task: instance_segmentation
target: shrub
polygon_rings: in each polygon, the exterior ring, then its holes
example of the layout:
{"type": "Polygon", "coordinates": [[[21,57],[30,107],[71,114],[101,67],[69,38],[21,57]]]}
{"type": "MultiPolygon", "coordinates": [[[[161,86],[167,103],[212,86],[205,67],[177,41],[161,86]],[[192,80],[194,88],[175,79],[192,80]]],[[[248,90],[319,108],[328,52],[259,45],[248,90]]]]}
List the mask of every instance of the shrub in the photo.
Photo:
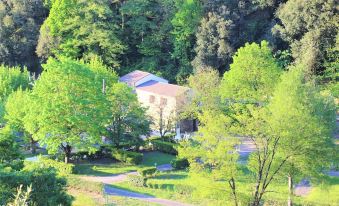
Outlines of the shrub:
{"type": "Polygon", "coordinates": [[[135,152],[129,151],[127,151],[115,149],[115,150],[112,151],[112,157],[122,162],[133,164],[140,164],[142,162],[143,158],[143,154],[135,152]]]}
{"type": "Polygon", "coordinates": [[[189,167],[189,163],[187,159],[186,158],[183,158],[179,159],[175,159],[171,161],[171,164],[174,169],[184,169],[189,167]]]}
{"type": "Polygon", "coordinates": [[[59,162],[45,157],[39,157],[38,161],[36,162],[25,162],[25,166],[24,170],[33,170],[37,168],[54,168],[60,176],[61,175],[68,175],[74,173],[74,165],[72,164],[67,164],[63,162],[59,162]]]}
{"type": "Polygon", "coordinates": [[[155,167],[150,167],[148,168],[142,168],[138,170],[138,172],[141,176],[146,177],[156,176],[155,175],[157,171],[157,168],[155,167]]]}
{"type": "Polygon", "coordinates": [[[159,140],[154,140],[152,141],[151,141],[153,145],[153,148],[156,150],[166,153],[170,154],[177,155],[178,153],[176,149],[177,144],[172,143],[168,142],[166,142],[159,140]]]}
{"type": "Polygon", "coordinates": [[[144,176],[134,175],[128,175],[128,180],[133,186],[142,187],[146,186],[147,178],[143,177],[144,176]]]}
{"type": "Polygon", "coordinates": [[[86,151],[80,151],[72,154],[71,159],[74,160],[95,160],[105,158],[110,158],[110,153],[111,149],[107,147],[103,146],[101,146],[99,150],[93,153],[90,153],[86,151]]]}
{"type": "Polygon", "coordinates": [[[16,189],[21,185],[25,188],[32,184],[31,201],[37,204],[35,205],[43,206],[62,205],[66,206],[71,205],[71,197],[67,194],[65,189],[66,185],[66,180],[63,178],[57,177],[55,169],[50,168],[48,169],[37,169],[37,168],[31,171],[0,171],[0,205],[5,205],[11,200],[12,196],[16,193],[16,189]]]}

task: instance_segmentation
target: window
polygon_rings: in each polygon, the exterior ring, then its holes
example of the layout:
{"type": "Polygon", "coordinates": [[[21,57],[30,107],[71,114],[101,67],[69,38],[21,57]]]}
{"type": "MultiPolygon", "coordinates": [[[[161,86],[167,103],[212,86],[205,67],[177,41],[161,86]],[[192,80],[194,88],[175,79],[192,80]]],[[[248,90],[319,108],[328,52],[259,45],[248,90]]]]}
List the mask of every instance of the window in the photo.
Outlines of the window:
{"type": "Polygon", "coordinates": [[[168,105],[167,104],[167,99],[165,98],[161,98],[160,103],[162,106],[168,105]]]}
{"type": "Polygon", "coordinates": [[[151,95],[150,95],[149,99],[149,103],[154,103],[155,101],[155,96],[151,95]]]}

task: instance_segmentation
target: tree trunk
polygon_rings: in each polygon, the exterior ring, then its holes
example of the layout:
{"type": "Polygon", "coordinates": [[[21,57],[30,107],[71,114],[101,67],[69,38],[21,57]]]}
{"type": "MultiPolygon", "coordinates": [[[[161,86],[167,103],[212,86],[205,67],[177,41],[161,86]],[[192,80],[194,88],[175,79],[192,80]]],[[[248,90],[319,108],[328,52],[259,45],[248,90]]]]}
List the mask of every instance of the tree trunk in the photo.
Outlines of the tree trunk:
{"type": "Polygon", "coordinates": [[[291,197],[292,199],[293,191],[293,180],[291,175],[289,173],[288,176],[288,188],[289,192],[288,197],[288,204],[286,205],[291,206],[293,205],[292,201],[291,197]]]}
{"type": "Polygon", "coordinates": [[[71,148],[72,150],[71,146],[67,145],[64,147],[65,159],[65,163],[68,164],[70,159],[71,153],[71,148]]]}
{"type": "Polygon", "coordinates": [[[32,137],[30,138],[31,144],[31,152],[32,154],[36,154],[36,141],[34,141],[32,137]]]}
{"type": "Polygon", "coordinates": [[[235,206],[238,206],[238,202],[237,198],[236,191],[235,181],[233,177],[232,177],[229,182],[229,184],[232,190],[233,199],[234,199],[235,206]]]}

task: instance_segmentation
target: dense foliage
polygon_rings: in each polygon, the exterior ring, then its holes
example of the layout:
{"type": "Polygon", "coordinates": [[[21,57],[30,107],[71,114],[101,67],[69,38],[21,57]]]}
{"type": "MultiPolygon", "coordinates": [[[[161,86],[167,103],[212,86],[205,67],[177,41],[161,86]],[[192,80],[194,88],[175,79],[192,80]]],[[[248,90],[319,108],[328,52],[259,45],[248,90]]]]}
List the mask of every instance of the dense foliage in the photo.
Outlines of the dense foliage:
{"type": "MultiPolygon", "coordinates": [[[[22,197],[21,188],[27,189],[31,202],[40,205],[71,205],[71,200],[65,192],[66,181],[59,176],[73,173],[73,165],[67,161],[81,161],[107,157],[129,164],[141,164],[144,155],[135,151],[152,149],[179,156],[171,163],[175,169],[189,168],[190,175],[196,179],[195,188],[206,185],[203,180],[208,180],[207,196],[223,194],[223,200],[238,205],[262,205],[272,186],[279,181],[289,184],[288,205],[292,204],[294,182],[306,177],[312,181],[326,175],[326,171],[339,163],[333,139],[339,87],[338,80],[339,55],[338,8],[335,0],[0,0],[0,204],[6,204],[22,197]],[[146,116],[147,109],[140,104],[134,89],[118,81],[118,77],[137,69],[154,73],[172,82],[190,87],[187,104],[178,118],[164,119],[164,108],[159,104],[159,119],[146,116]],[[198,120],[198,132],[190,138],[179,140],[168,134],[181,118],[198,120]],[[43,158],[37,162],[23,165],[21,150],[27,150],[27,144],[35,154],[37,146],[43,147],[51,154],[65,158],[65,163],[43,158]],[[239,165],[239,153],[237,149],[243,141],[250,141],[255,148],[243,165],[239,165]],[[152,122],[159,129],[160,137],[144,141],[141,137],[149,135],[152,122]],[[15,198],[14,193],[20,189],[15,198]],[[221,192],[214,191],[219,187],[221,192]]],[[[148,176],[153,176],[157,169],[153,167],[139,171],[143,176],[128,176],[132,185],[158,188],[164,186],[146,182],[148,176]]],[[[171,185],[179,194],[191,194],[192,187],[188,185],[171,185]]],[[[102,184],[92,186],[102,192],[102,184]]],[[[79,184],[79,180],[73,179],[70,184],[79,184]]]]}

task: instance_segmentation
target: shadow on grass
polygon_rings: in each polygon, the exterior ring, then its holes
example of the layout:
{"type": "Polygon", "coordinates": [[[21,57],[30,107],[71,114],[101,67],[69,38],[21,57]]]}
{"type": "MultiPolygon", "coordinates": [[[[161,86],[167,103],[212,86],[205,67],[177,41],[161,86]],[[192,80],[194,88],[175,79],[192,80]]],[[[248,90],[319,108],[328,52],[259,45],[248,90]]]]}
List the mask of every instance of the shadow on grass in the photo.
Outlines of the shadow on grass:
{"type": "Polygon", "coordinates": [[[114,176],[123,173],[132,172],[136,170],[133,166],[124,165],[118,164],[106,164],[108,165],[100,164],[76,164],[75,167],[75,173],[80,175],[95,176],[114,176]]]}
{"type": "Polygon", "coordinates": [[[127,197],[142,198],[155,198],[155,196],[151,194],[143,192],[136,191],[129,188],[115,185],[106,185],[104,186],[105,190],[105,193],[109,195],[114,195],[127,197]]]}

